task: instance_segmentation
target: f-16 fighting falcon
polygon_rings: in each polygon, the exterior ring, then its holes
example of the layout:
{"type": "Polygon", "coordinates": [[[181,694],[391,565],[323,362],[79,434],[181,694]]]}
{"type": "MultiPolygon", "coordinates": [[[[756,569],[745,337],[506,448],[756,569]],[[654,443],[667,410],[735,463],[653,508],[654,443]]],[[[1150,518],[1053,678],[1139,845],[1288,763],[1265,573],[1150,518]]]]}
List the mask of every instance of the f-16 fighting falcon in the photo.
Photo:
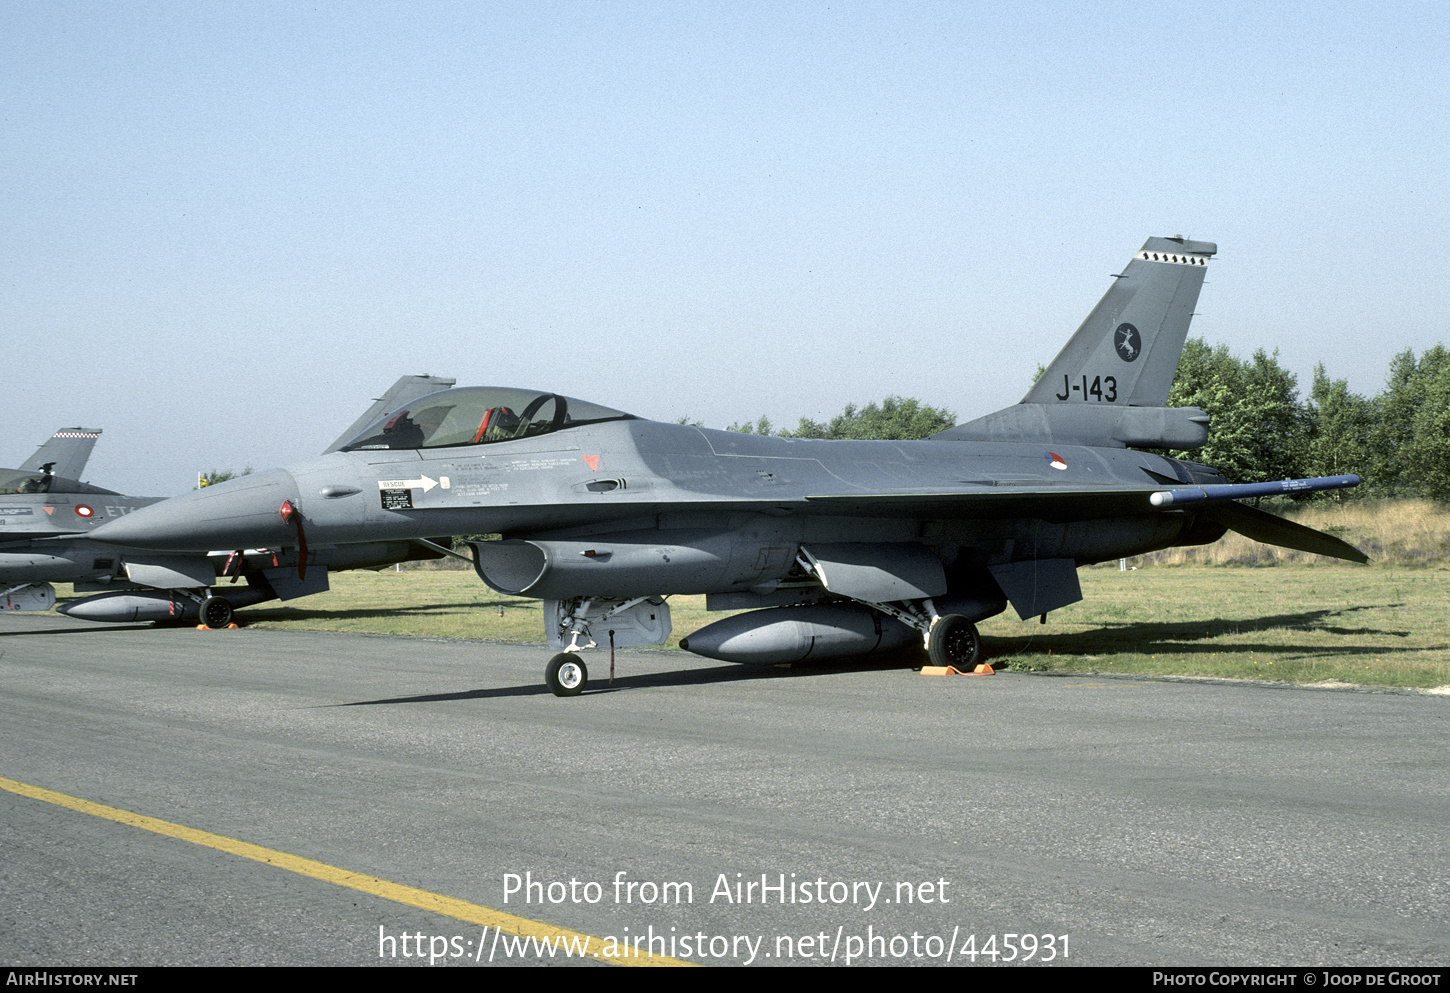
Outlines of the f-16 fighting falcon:
{"type": "Polygon", "coordinates": [[[1230,528],[1255,540],[1363,562],[1366,557],[1341,540],[1233,501],[1243,498],[1353,486],[1355,475],[1232,486],[1211,467],[1133,449],[1192,449],[1207,441],[1208,416],[1199,409],[1164,406],[1215,244],[1151,237],[1020,403],[920,441],[831,441],[750,435],[657,422],[553,392],[491,387],[462,388],[422,398],[368,426],[334,453],[303,464],[246,477],[134,512],[95,531],[95,541],[197,554],[218,548],[288,547],[305,558],[308,544],[394,541],[441,534],[498,533],[500,539],[474,542],[476,573],[496,592],[544,599],[546,635],[556,654],[546,666],[546,682],[558,696],[579,694],[587,684],[584,648],[664,643],[670,633],[669,594],[704,594],[710,610],[746,610],[690,634],[680,647],[708,657],[738,662],[775,663],[866,654],[915,643],[924,645],[933,663],[969,671],[982,655],[976,623],[1012,607],[1023,620],[1081,600],[1077,567],[1172,546],[1212,543],[1230,528]]]}
{"type": "MultiPolygon", "coordinates": [[[[438,557],[442,554],[430,545],[404,541],[356,543],[343,547],[325,545],[311,549],[255,547],[182,557],[157,548],[120,548],[91,541],[91,534],[109,521],[164,499],[159,497],[129,497],[79,481],[100,429],[69,428],[59,431],[17,470],[0,470],[0,610],[45,611],[55,604],[54,582],[70,582],[78,593],[94,594],[62,605],[58,610],[76,618],[105,622],[143,621],[176,622],[201,620],[208,627],[223,627],[232,621],[232,609],[277,599],[287,600],[326,590],[328,570],[378,567],[402,560],[438,557]],[[233,585],[212,587],[219,577],[229,577],[233,585]],[[298,569],[299,553],[313,568],[298,569]]],[[[400,380],[334,443],[334,449],[382,415],[425,394],[433,394],[452,385],[455,380],[407,375],[400,380]]]]}
{"type": "Polygon", "coordinates": [[[17,469],[0,469],[0,609],[8,611],[48,611],[55,603],[54,581],[88,582],[109,579],[116,574],[118,557],[114,548],[104,545],[89,545],[79,538],[111,518],[160,501],[161,497],[129,497],[79,481],[102,429],[77,427],[60,429],[17,469]]]}

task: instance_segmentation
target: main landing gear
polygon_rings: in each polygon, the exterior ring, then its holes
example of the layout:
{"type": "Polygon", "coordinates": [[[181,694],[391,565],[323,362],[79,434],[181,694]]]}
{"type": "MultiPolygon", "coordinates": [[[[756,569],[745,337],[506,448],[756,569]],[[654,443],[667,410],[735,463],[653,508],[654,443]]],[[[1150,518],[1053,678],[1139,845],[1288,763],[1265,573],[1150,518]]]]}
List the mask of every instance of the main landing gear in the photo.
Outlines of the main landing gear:
{"type": "MultiPolygon", "coordinates": [[[[622,643],[629,645],[662,643],[669,630],[667,607],[662,601],[642,597],[627,602],[580,600],[548,604],[553,613],[551,643],[566,650],[554,655],[545,668],[545,682],[554,696],[578,696],[588,687],[588,670],[578,651],[595,645],[588,633],[591,624],[607,623],[611,652],[611,678],[613,673],[613,650],[619,643],[616,639],[622,627],[630,639],[622,643]]],[[[975,623],[963,614],[938,614],[930,599],[915,602],[877,603],[857,601],[898,621],[919,633],[932,665],[970,674],[983,659],[982,643],[975,623]]],[[[880,640],[882,629],[877,623],[876,638],[880,640]]]]}
{"type": "Polygon", "coordinates": [[[959,672],[972,672],[981,661],[983,653],[981,640],[976,625],[963,614],[938,614],[931,598],[918,601],[902,601],[894,603],[860,602],[920,632],[931,664],[940,667],[953,667],[959,672]]]}
{"type": "Polygon", "coordinates": [[[978,664],[982,655],[981,641],[976,626],[964,616],[955,614],[938,616],[930,627],[927,639],[928,655],[933,665],[954,667],[958,672],[971,672],[978,664]]]}
{"type": "Polygon", "coordinates": [[[212,595],[201,600],[199,607],[199,618],[204,627],[212,629],[226,628],[233,621],[233,609],[231,603],[223,597],[212,595]]]}

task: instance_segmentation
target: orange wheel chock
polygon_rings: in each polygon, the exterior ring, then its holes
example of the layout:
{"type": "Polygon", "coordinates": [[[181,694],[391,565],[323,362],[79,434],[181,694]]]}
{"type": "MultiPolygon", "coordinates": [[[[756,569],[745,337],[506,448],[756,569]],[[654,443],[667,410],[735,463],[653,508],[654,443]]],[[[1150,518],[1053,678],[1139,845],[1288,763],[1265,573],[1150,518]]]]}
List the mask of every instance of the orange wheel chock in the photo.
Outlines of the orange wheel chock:
{"type": "Polygon", "coordinates": [[[952,666],[922,666],[920,670],[921,675],[991,675],[996,672],[991,665],[984,663],[977,665],[972,673],[964,673],[952,666]]]}

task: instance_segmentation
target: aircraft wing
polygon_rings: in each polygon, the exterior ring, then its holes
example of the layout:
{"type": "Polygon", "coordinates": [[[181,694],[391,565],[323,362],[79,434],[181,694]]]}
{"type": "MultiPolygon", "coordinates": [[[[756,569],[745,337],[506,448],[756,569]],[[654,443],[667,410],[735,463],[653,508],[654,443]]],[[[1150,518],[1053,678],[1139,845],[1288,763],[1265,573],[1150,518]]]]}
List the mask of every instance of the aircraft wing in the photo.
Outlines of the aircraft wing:
{"type": "Polygon", "coordinates": [[[1156,513],[1163,509],[1150,504],[1149,499],[1158,488],[1050,487],[1037,483],[1032,487],[1015,488],[1009,483],[992,484],[985,481],[971,490],[896,491],[876,494],[808,495],[806,500],[811,512],[873,517],[926,517],[948,519],[1005,519],[1031,517],[1058,523],[1102,518],[1156,513]]]}
{"type": "Polygon", "coordinates": [[[1010,518],[1035,517],[1055,523],[1135,515],[1205,504],[1198,512],[1255,541],[1363,563],[1369,562],[1364,553],[1336,537],[1236,502],[1242,499],[1343,488],[1359,484],[1359,476],[1345,475],[1260,483],[1199,486],[1105,487],[1091,488],[1043,486],[1039,481],[1016,489],[1011,482],[981,483],[971,490],[806,496],[810,506],[831,512],[864,516],[918,515],[947,518],[1010,518]]]}
{"type": "Polygon", "coordinates": [[[834,504],[855,515],[874,507],[893,517],[905,510],[945,511],[951,517],[993,516],[994,508],[1019,517],[1030,511],[1032,516],[1056,520],[1082,520],[1125,513],[1146,513],[1190,504],[1229,501],[1268,496],[1321,491],[1355,486],[1362,480],[1356,474],[1247,484],[1126,486],[1051,486],[1039,480],[997,480],[963,481],[971,490],[909,489],[879,493],[806,495],[806,501],[823,509],[834,504]],[[1040,510],[1054,515],[1046,518],[1040,510]]]}

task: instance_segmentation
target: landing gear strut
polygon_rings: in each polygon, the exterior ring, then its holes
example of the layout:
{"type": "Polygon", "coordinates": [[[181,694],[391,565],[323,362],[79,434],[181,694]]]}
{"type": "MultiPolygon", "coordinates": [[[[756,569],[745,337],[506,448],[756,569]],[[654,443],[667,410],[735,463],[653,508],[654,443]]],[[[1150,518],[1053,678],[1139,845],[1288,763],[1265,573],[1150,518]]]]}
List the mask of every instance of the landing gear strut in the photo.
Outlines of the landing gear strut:
{"type": "MultiPolygon", "coordinates": [[[[939,614],[932,598],[879,602],[851,597],[850,598],[919,632],[932,664],[939,667],[953,667],[959,672],[972,672],[982,659],[982,645],[976,626],[968,617],[960,614],[939,614]]],[[[797,563],[806,574],[816,577],[829,590],[818,560],[803,547],[797,563]]],[[[986,617],[1000,611],[1000,607],[995,610],[985,610],[976,616],[986,617]]],[[[977,606],[990,607],[990,602],[983,600],[977,606]]]]}

